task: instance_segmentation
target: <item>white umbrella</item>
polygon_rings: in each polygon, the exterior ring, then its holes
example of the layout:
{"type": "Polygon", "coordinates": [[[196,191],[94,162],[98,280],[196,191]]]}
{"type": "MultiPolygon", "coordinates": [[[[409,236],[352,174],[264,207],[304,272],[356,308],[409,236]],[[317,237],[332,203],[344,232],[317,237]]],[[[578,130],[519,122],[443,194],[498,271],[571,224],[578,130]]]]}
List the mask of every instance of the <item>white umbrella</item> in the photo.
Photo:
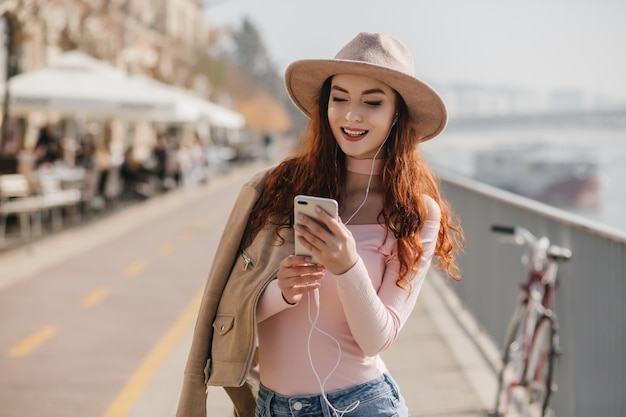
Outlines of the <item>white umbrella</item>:
{"type": "Polygon", "coordinates": [[[48,67],[12,77],[9,82],[10,94],[10,109],[12,113],[25,113],[33,111],[52,111],[60,113],[81,114],[94,116],[149,120],[175,112],[175,102],[158,90],[137,84],[125,73],[103,62],[76,51],[72,51],[62,55],[48,67]]]}
{"type": "Polygon", "coordinates": [[[195,95],[192,91],[169,85],[144,76],[133,76],[133,81],[152,90],[158,91],[162,95],[168,97],[174,104],[175,110],[155,120],[165,122],[200,122],[204,121],[214,126],[230,129],[242,129],[245,125],[245,119],[242,114],[230,109],[212,102],[204,98],[195,95]]]}
{"type": "Polygon", "coordinates": [[[209,121],[210,124],[221,127],[232,129],[242,129],[245,125],[245,117],[240,113],[206,100],[201,103],[202,118],[209,121]]]}

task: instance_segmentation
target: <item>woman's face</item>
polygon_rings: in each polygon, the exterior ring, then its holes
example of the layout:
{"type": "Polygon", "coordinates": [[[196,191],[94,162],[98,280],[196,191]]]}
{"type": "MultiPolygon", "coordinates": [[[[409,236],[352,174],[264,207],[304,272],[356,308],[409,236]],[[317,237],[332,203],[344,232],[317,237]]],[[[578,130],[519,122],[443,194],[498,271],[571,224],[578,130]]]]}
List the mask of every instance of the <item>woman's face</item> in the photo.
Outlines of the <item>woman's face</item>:
{"type": "MultiPolygon", "coordinates": [[[[391,128],[396,111],[396,98],[395,91],[387,85],[375,79],[360,75],[346,74],[334,75],[332,80],[328,106],[328,119],[331,129],[338,144],[345,154],[360,159],[373,158],[387,137],[391,128]]],[[[380,151],[378,157],[384,156],[384,151],[380,151]]]]}

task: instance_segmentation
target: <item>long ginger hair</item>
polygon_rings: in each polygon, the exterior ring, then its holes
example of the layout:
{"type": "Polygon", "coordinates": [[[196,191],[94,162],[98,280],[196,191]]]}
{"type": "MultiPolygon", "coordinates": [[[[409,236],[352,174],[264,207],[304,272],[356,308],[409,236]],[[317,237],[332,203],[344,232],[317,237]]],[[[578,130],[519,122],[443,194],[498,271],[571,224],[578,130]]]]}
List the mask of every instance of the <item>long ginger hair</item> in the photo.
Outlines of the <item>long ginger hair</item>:
{"type": "MultiPolygon", "coordinates": [[[[418,148],[419,136],[409,123],[406,105],[397,93],[398,119],[386,142],[386,158],[382,174],[383,208],[378,219],[397,240],[397,248],[400,265],[399,277],[396,283],[400,288],[410,288],[410,277],[415,270],[424,251],[419,237],[428,210],[420,197],[427,194],[437,202],[441,210],[441,223],[435,251],[435,265],[456,280],[462,280],[455,258],[463,243],[463,233],[447,203],[440,195],[439,185],[418,148]]],[[[345,155],[338,145],[331,130],[327,117],[331,78],[323,84],[318,101],[318,111],[312,114],[307,128],[296,151],[277,166],[269,176],[262,193],[251,214],[248,227],[248,240],[252,238],[261,228],[272,225],[278,229],[293,227],[293,200],[296,195],[301,194],[333,198],[341,205],[343,201],[346,171],[345,155]]]]}

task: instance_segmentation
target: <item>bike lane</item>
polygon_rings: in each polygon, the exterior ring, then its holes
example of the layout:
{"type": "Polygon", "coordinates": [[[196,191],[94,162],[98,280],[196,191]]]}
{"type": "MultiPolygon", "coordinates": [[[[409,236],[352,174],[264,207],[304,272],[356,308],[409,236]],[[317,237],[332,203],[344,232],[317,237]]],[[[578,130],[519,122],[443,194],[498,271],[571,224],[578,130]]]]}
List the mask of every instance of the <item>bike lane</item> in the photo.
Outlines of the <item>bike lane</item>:
{"type": "MultiPolygon", "coordinates": [[[[169,345],[179,341],[176,332],[167,337],[168,330],[181,321],[181,312],[187,311],[185,320],[178,325],[182,332],[195,320],[194,301],[204,284],[212,255],[240,185],[259,168],[251,166],[193,190],[179,190],[127,208],[95,223],[72,228],[58,234],[2,254],[0,262],[0,403],[6,417],[124,415],[116,411],[111,415],[117,397],[141,363],[148,361],[144,368],[158,368],[162,357],[169,353],[167,346],[160,341],[169,339],[169,345]],[[158,345],[163,346],[147,360],[158,345]]],[[[154,371],[150,369],[140,376],[146,382],[154,371]]],[[[142,391],[141,384],[135,384],[135,391],[142,391]]]]}
{"type": "MultiPolygon", "coordinates": [[[[200,294],[223,225],[239,188],[259,167],[252,166],[219,180],[201,193],[187,190],[147,202],[142,210],[131,208],[127,212],[62,236],[55,236],[13,255],[12,262],[5,253],[0,259],[0,270],[4,265],[11,276],[0,274],[0,371],[0,403],[9,417],[74,415],[104,417],[174,416],[200,294]],[[26,353],[20,357],[9,353],[21,344],[26,353]],[[56,258],[49,254],[56,250],[56,258]]],[[[450,306],[448,284],[436,275],[430,274],[414,314],[385,358],[414,415],[460,417],[484,416],[492,390],[488,371],[458,317],[458,307],[450,306]]],[[[231,416],[232,408],[222,389],[213,387],[209,390],[208,416],[231,416]]]]}

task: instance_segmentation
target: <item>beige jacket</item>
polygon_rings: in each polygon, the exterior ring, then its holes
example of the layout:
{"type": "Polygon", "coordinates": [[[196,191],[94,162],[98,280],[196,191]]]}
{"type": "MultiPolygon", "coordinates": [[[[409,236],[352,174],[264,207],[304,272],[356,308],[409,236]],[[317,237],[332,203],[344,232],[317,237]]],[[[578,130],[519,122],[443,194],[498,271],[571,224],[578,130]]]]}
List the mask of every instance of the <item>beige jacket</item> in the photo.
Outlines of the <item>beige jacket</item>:
{"type": "Polygon", "coordinates": [[[275,278],[281,260],[293,252],[293,229],[283,229],[281,233],[284,242],[277,241],[274,228],[269,227],[261,230],[250,245],[242,250],[241,243],[250,213],[265,184],[270,168],[258,174],[242,188],[223,233],[207,280],[196,324],[184,377],[184,382],[176,417],[206,417],[206,403],[208,386],[223,386],[234,403],[235,416],[240,417],[254,416],[256,388],[249,378],[256,349],[257,330],[255,317],[257,301],[269,282],[275,278]]]}

